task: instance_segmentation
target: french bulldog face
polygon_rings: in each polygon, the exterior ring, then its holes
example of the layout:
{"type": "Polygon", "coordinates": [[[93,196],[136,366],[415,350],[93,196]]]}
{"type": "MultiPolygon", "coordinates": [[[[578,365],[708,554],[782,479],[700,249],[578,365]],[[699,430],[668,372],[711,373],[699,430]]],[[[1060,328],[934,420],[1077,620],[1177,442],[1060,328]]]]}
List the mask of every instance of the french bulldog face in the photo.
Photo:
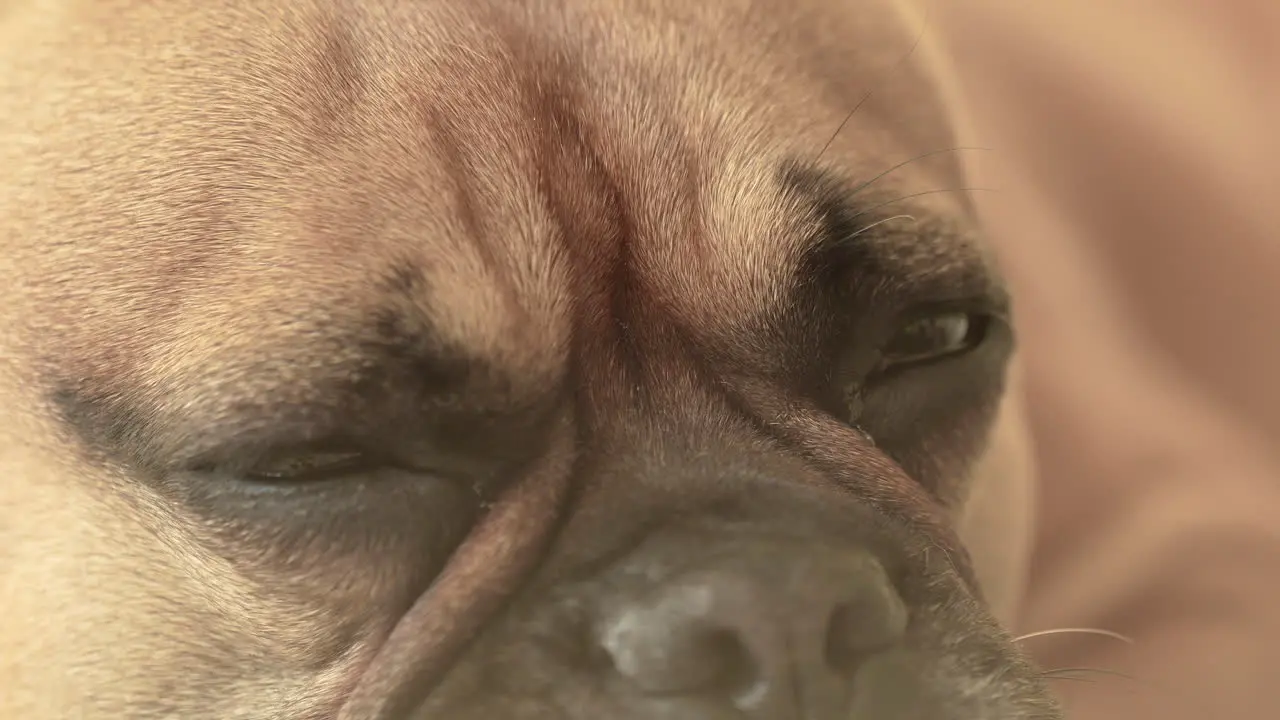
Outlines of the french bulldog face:
{"type": "Polygon", "coordinates": [[[914,29],[888,2],[466,2],[12,2],[0,16],[3,288],[0,292],[0,584],[4,718],[254,718],[954,720],[1058,718],[1056,707],[995,620],[956,525],[980,489],[1007,481],[996,436],[1012,343],[1006,298],[973,230],[946,115],[925,72],[909,58],[914,29]]]}

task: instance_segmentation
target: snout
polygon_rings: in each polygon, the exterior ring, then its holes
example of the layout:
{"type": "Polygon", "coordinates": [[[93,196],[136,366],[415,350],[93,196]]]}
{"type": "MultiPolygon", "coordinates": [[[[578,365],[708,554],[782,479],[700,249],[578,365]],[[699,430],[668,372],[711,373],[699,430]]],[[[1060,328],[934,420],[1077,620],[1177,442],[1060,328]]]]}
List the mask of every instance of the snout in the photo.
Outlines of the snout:
{"type": "MultiPolygon", "coordinates": [[[[944,557],[927,552],[928,541],[866,510],[833,504],[815,508],[811,500],[765,501],[736,502],[732,510],[682,511],[681,516],[613,537],[629,539],[607,555],[565,568],[531,587],[484,636],[414,717],[519,720],[730,720],[1051,720],[1060,716],[1040,681],[944,557]]],[[[600,540],[598,525],[563,538],[570,546],[600,540]]]]}
{"type": "Polygon", "coordinates": [[[712,709],[754,718],[786,718],[803,709],[816,717],[841,717],[860,668],[867,661],[901,644],[908,624],[908,609],[881,564],[865,549],[823,554],[816,548],[796,548],[790,553],[769,553],[735,557],[711,566],[698,565],[648,587],[642,578],[635,589],[604,605],[596,639],[610,661],[618,683],[646,698],[663,700],[667,708],[712,709]]]}

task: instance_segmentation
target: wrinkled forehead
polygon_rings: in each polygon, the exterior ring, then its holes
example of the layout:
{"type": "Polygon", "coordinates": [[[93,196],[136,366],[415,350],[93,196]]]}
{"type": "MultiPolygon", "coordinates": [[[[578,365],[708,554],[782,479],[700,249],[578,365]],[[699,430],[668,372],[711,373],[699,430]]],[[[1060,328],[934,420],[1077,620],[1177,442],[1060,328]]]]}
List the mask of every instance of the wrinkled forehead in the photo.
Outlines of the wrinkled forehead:
{"type": "MultiPolygon", "coordinates": [[[[131,95],[59,133],[66,143],[112,131],[123,149],[77,183],[86,203],[65,226],[86,240],[75,253],[42,248],[40,270],[111,294],[113,300],[63,308],[80,332],[128,338],[110,352],[94,351],[93,361],[137,369],[156,389],[174,383],[243,387],[269,361],[300,385],[312,384],[320,356],[332,369],[367,364],[370,344],[407,355],[445,348],[511,371],[514,385],[535,385],[561,372],[574,320],[606,303],[619,267],[672,313],[724,336],[785,304],[803,258],[817,241],[851,241],[905,277],[927,275],[943,265],[982,265],[963,224],[953,160],[945,151],[893,168],[951,143],[927,83],[908,61],[914,29],[875,6],[847,15],[812,2],[767,12],[762,4],[671,2],[555,4],[555,9],[458,3],[372,5],[350,15],[306,4],[261,18],[246,4],[237,11],[264,31],[241,36],[195,35],[152,39],[173,62],[143,69],[148,56],[110,58],[99,72],[132,78],[131,95]]],[[[104,18],[125,33],[128,17],[104,18]]]]}
{"type": "MultiPolygon", "coordinates": [[[[470,155],[459,169],[487,179],[470,187],[492,193],[484,208],[501,208],[504,199],[519,198],[516,213],[546,205],[571,260],[598,267],[623,259],[677,312],[687,312],[695,325],[733,322],[772,310],[785,296],[822,223],[842,214],[840,231],[858,236],[860,248],[882,260],[879,267],[920,275],[942,262],[982,264],[969,229],[952,133],[932,83],[913,56],[922,30],[890,3],[850,3],[839,10],[824,2],[690,4],[671,2],[607,3],[557,4],[557,13],[488,17],[468,47],[477,54],[443,73],[450,103],[449,131],[438,135],[448,156],[470,155]],[[714,313],[707,303],[687,300],[716,295],[714,313]]],[[[515,242],[529,248],[528,236],[506,236],[496,242],[515,242]]]]}

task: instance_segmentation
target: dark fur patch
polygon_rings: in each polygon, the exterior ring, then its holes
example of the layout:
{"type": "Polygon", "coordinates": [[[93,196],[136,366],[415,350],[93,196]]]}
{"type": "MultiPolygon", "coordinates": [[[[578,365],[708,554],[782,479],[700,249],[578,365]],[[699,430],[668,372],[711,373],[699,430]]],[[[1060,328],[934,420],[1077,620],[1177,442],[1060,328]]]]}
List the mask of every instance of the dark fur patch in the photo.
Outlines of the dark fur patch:
{"type": "Polygon", "coordinates": [[[139,459],[138,450],[146,444],[152,430],[147,415],[133,399],[126,396],[95,393],[66,381],[47,394],[48,403],[63,427],[70,430],[78,444],[88,457],[103,461],[109,461],[134,465],[139,459]]]}

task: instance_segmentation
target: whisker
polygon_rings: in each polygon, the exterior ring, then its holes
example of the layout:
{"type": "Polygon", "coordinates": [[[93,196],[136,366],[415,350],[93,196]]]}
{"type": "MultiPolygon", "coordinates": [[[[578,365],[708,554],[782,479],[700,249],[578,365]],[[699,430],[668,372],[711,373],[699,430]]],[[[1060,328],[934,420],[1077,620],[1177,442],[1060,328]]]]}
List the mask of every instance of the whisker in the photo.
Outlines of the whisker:
{"type": "Polygon", "coordinates": [[[887,169],[853,188],[849,194],[855,195],[882,178],[899,169],[914,162],[939,154],[969,150],[978,150],[991,151],[991,148],[976,146],[960,146],[929,151],[903,161],[887,169]]]}
{"type": "Polygon", "coordinates": [[[1050,679],[1067,678],[1070,676],[1064,673],[1077,673],[1102,675],[1121,678],[1136,683],[1140,681],[1135,677],[1122,672],[1099,668],[1085,667],[1066,667],[1049,670],[1040,673],[1040,677],[1050,679]]]}
{"type": "MultiPolygon", "coordinates": [[[[857,112],[873,94],[876,88],[872,87],[866,92],[855,106],[844,118],[814,160],[815,164],[819,161],[838,137],[857,112]]],[[[901,58],[885,73],[884,77],[890,76],[905,64],[915,52],[922,40],[928,27],[930,7],[926,6],[921,23],[921,27],[909,51],[901,58]]]]}
{"type": "Polygon", "coordinates": [[[874,88],[865,93],[859,101],[854,107],[843,119],[835,131],[829,139],[824,145],[816,157],[814,162],[817,163],[827,151],[864,103],[870,98],[874,91],[874,88]]]}
{"type": "Polygon", "coordinates": [[[1155,682],[1118,671],[1101,668],[1085,667],[1062,667],[1040,673],[1039,677],[1050,681],[1067,680],[1089,682],[1097,682],[1095,678],[1081,677],[1080,674],[1118,678],[1128,681],[1138,688],[1158,692],[1175,701],[1199,707],[1206,718],[1215,716],[1214,710],[1196,698],[1190,697],[1175,688],[1164,683],[1155,682]]]}
{"type": "Polygon", "coordinates": [[[1069,675],[1042,675],[1043,679],[1051,681],[1064,681],[1090,683],[1097,683],[1098,681],[1092,678],[1069,675]]]}
{"type": "Polygon", "coordinates": [[[1111,638],[1132,645],[1136,643],[1133,639],[1119,633],[1103,629],[1091,628],[1057,628],[1028,633],[1014,638],[1014,642],[1021,642],[1035,638],[1063,634],[1081,634],[1101,636],[1111,638]]]}
{"type": "Polygon", "coordinates": [[[864,215],[870,214],[879,209],[888,205],[915,198],[929,195],[947,192],[998,192],[997,188],[977,187],[967,186],[969,187],[959,187],[935,189],[913,193],[901,196],[867,207],[852,215],[850,219],[855,219],[864,215]]]}
{"type": "Polygon", "coordinates": [[[915,216],[907,214],[902,214],[889,217],[873,222],[846,236],[842,239],[845,241],[851,240],[876,227],[894,220],[901,219],[909,219],[914,221],[918,220],[915,216]]]}

